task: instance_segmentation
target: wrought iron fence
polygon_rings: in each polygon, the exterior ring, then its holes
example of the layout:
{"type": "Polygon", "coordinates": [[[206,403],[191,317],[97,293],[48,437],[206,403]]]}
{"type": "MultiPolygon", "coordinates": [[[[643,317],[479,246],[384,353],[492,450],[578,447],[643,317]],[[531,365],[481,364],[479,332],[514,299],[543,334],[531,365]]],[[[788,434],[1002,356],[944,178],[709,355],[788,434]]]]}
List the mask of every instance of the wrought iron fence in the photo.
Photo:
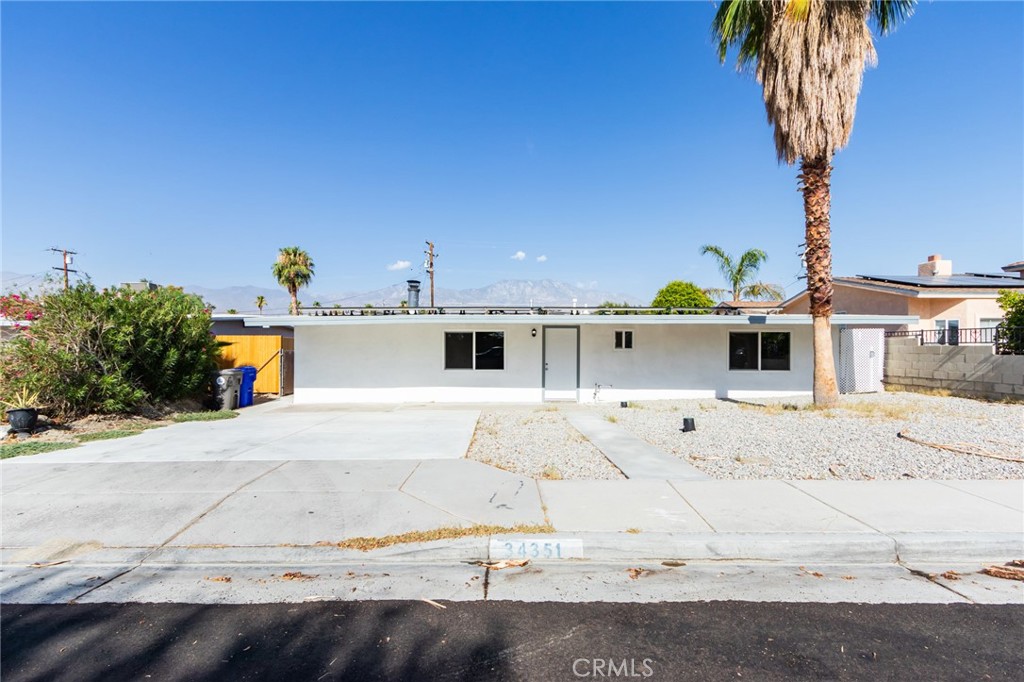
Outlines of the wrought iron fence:
{"type": "Polygon", "coordinates": [[[992,345],[996,354],[1003,354],[1024,355],[1024,328],[985,327],[987,328],[961,328],[909,331],[894,331],[886,332],[886,337],[917,337],[921,345],[992,345]]]}

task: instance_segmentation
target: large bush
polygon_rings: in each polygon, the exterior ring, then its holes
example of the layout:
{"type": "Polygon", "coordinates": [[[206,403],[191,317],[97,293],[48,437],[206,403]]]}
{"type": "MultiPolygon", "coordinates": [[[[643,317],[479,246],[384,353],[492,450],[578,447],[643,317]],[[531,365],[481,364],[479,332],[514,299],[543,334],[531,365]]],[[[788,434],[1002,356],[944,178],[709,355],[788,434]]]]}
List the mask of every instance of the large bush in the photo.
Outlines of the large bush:
{"type": "Polygon", "coordinates": [[[1000,290],[997,302],[1004,312],[1003,321],[1000,326],[1003,328],[1005,337],[1004,345],[1005,349],[1018,354],[1024,354],[1024,292],[1008,290],[1000,290]]]}
{"type": "Polygon", "coordinates": [[[710,308],[714,306],[712,299],[693,283],[685,281],[672,281],[660,290],[652,302],[650,307],[673,308],[710,308]]]}
{"type": "Polygon", "coordinates": [[[210,312],[200,298],[172,287],[140,292],[124,288],[98,291],[92,284],[82,283],[66,291],[42,295],[38,300],[40,312],[19,337],[5,344],[0,352],[0,396],[10,395],[24,388],[37,393],[48,414],[71,417],[92,413],[132,412],[147,403],[201,396],[220,352],[212,335],[210,312]]]}

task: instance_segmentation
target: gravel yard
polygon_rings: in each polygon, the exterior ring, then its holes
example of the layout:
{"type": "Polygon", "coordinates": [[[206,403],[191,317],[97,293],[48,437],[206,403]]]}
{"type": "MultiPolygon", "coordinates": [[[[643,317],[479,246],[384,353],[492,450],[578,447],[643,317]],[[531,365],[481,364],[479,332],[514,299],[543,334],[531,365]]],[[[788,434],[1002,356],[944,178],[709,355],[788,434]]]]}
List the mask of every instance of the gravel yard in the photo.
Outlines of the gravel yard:
{"type": "Polygon", "coordinates": [[[604,404],[592,408],[641,439],[680,457],[717,479],[1024,479],[1024,464],[950,452],[918,444],[896,437],[901,430],[921,441],[953,446],[967,444],[975,449],[1011,457],[1024,458],[1024,405],[905,393],[841,396],[841,408],[825,411],[809,409],[810,400],[732,402],[723,400],[690,400],[632,403],[628,409],[604,404]],[[683,416],[696,418],[696,432],[681,433],[683,416]]]}
{"type": "Polygon", "coordinates": [[[535,407],[510,406],[483,410],[466,457],[474,460],[516,473],[537,478],[560,479],[624,479],[622,473],[593,445],[568,423],[556,407],[535,407]]]}
{"type": "Polygon", "coordinates": [[[841,396],[841,408],[825,411],[811,409],[809,399],[736,402],[715,399],[640,402],[621,409],[618,403],[586,406],[502,406],[483,410],[467,457],[510,471],[537,478],[592,479],[622,479],[622,475],[600,451],[566,421],[564,414],[571,410],[591,410],[645,441],[679,457],[717,479],[1024,479],[1024,464],[941,450],[896,437],[900,430],[921,441],[1024,458],[1024,406],[909,393],[841,396]],[[695,417],[697,431],[681,433],[682,417],[695,417]]]}

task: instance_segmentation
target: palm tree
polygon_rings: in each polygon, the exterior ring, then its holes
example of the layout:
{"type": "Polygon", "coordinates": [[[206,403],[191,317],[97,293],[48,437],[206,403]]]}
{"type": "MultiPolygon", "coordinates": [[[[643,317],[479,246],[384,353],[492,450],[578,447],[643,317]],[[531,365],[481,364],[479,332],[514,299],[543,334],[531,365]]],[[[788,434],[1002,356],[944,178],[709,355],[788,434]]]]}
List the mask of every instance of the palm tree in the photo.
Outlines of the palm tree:
{"type": "Polygon", "coordinates": [[[813,326],[814,372],[814,403],[819,406],[834,406],[838,401],[830,325],[833,293],[830,239],[830,180],[832,155],[848,143],[865,66],[877,62],[869,22],[873,22],[883,36],[912,14],[916,0],[722,0],[711,27],[717,41],[720,60],[724,63],[729,47],[738,46],[738,69],[751,68],[761,86],[769,123],[774,126],[774,140],[779,161],[790,165],[800,160],[799,186],[804,199],[807,282],[813,326]]]}
{"type": "Polygon", "coordinates": [[[266,304],[266,299],[262,294],[256,297],[255,304],[262,316],[262,311],[266,304]]]}
{"type": "Polygon", "coordinates": [[[277,260],[274,264],[272,271],[279,284],[287,290],[291,298],[290,314],[298,315],[299,303],[297,296],[299,288],[308,285],[314,275],[314,264],[309,254],[297,247],[285,247],[280,249],[277,260]]]}
{"type": "Polygon", "coordinates": [[[748,249],[736,261],[720,247],[713,245],[703,245],[701,249],[701,255],[711,254],[715,257],[720,272],[731,286],[730,290],[716,289],[705,290],[709,295],[723,297],[730,294],[733,302],[737,302],[744,298],[748,300],[760,300],[779,301],[785,298],[782,289],[777,285],[759,281],[751,282],[762,264],[768,259],[766,253],[759,249],[748,249]]]}

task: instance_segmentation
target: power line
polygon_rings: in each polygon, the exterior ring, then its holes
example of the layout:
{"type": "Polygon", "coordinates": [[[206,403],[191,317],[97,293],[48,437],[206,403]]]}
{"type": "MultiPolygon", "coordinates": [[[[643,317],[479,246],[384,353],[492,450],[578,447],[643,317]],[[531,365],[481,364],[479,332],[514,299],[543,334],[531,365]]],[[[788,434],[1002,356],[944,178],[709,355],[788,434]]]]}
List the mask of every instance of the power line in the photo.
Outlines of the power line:
{"type": "Polygon", "coordinates": [[[73,263],[73,256],[78,253],[57,247],[48,249],[52,252],[62,254],[62,266],[51,268],[55,270],[63,270],[64,288],[65,292],[69,287],[69,273],[77,273],[77,270],[69,269],[69,265],[73,263]]]}
{"type": "Polygon", "coordinates": [[[435,298],[434,277],[435,271],[434,264],[434,260],[437,255],[434,251],[434,243],[429,241],[425,241],[428,246],[428,250],[424,252],[427,256],[424,266],[429,276],[430,282],[430,306],[431,308],[435,307],[435,298]]]}

